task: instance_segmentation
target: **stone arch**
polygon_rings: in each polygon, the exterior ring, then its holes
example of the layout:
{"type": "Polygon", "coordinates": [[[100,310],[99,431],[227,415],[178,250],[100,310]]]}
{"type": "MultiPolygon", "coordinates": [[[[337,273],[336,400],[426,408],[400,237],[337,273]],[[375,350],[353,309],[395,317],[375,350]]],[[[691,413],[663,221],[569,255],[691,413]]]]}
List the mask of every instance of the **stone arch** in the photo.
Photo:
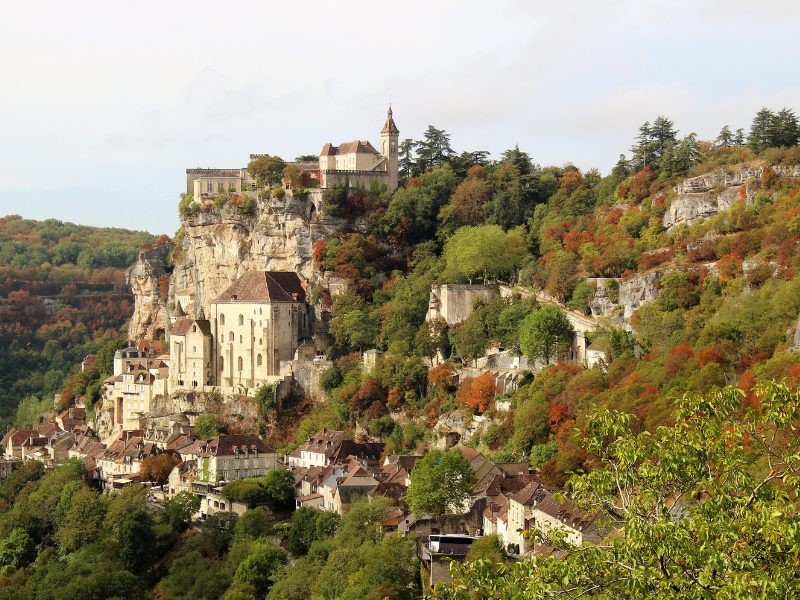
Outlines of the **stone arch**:
{"type": "Polygon", "coordinates": [[[220,314],[220,325],[225,325],[225,316],[224,314],[220,314]]]}
{"type": "Polygon", "coordinates": [[[239,355],[237,363],[238,369],[239,372],[243,371],[243,358],[240,356],[239,355]]]}

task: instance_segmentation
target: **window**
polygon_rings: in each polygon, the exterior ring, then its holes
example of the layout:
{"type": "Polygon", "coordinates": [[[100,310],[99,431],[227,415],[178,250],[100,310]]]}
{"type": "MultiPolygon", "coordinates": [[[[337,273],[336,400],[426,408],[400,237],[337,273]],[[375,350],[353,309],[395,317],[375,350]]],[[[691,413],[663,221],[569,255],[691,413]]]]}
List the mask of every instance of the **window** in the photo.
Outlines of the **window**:
{"type": "Polygon", "coordinates": [[[263,355],[259,354],[257,356],[257,366],[262,366],[262,356],[263,355]]]}
{"type": "Polygon", "coordinates": [[[225,357],[221,356],[219,358],[219,369],[221,372],[224,368],[224,358],[225,357]]]}
{"type": "Polygon", "coordinates": [[[213,191],[213,184],[210,180],[207,184],[207,192],[210,193],[213,191]]]}
{"type": "Polygon", "coordinates": [[[193,353],[196,354],[197,350],[196,351],[196,346],[193,346],[193,353]]]}
{"type": "Polygon", "coordinates": [[[218,182],[218,187],[217,185],[218,192],[223,192],[224,190],[224,183],[222,182],[218,182]]]}
{"type": "Polygon", "coordinates": [[[230,342],[234,342],[235,338],[234,332],[232,330],[229,334],[229,340],[230,342]]]}
{"type": "Polygon", "coordinates": [[[238,370],[240,373],[243,369],[243,359],[240,355],[240,357],[238,357],[238,370]]]}
{"type": "Polygon", "coordinates": [[[240,314],[239,317],[239,324],[240,326],[244,325],[244,319],[243,315],[240,314]]]}
{"type": "Polygon", "coordinates": [[[196,333],[197,329],[196,325],[193,325],[192,330],[193,333],[196,333]]]}
{"type": "Polygon", "coordinates": [[[225,316],[224,314],[220,314],[220,325],[225,325],[225,316]]]}
{"type": "Polygon", "coordinates": [[[261,315],[262,313],[262,308],[259,308],[259,313],[257,314],[261,315]]]}
{"type": "Polygon", "coordinates": [[[240,342],[239,340],[240,345],[241,344],[243,343],[243,337],[241,334],[239,337],[240,342]]]}

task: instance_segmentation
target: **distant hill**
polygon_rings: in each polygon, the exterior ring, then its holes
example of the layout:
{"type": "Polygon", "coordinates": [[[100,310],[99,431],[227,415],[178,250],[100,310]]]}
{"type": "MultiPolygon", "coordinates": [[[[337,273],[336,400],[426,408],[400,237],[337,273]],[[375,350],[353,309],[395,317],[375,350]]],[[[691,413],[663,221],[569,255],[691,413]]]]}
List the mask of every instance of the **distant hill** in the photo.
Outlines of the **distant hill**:
{"type": "Polygon", "coordinates": [[[0,425],[6,426],[15,420],[18,405],[24,404],[19,418],[23,421],[32,419],[40,408],[51,404],[55,393],[59,392],[67,375],[85,355],[96,352],[103,340],[120,337],[120,329],[128,319],[132,309],[130,294],[125,285],[124,271],[136,258],[139,248],[157,242],[157,237],[149,233],[115,228],[100,228],[66,223],[56,220],[34,221],[14,215],[0,218],[0,425]]]}

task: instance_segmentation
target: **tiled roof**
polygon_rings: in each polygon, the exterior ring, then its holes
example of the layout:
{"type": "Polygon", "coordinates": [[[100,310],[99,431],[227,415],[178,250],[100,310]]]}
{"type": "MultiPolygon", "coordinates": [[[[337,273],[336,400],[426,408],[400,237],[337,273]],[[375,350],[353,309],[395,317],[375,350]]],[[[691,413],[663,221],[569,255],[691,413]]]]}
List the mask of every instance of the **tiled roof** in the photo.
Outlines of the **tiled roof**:
{"type": "Polygon", "coordinates": [[[393,119],[393,116],[391,106],[390,106],[387,114],[387,118],[383,127],[380,133],[385,133],[398,134],[399,131],[393,119]]]}
{"type": "Polygon", "coordinates": [[[253,434],[237,434],[233,435],[220,435],[213,438],[203,445],[201,454],[205,456],[213,455],[220,456],[226,456],[233,455],[235,450],[242,450],[246,449],[249,451],[256,450],[263,453],[274,453],[273,449],[257,436],[253,434]]]}
{"type": "Polygon", "coordinates": [[[171,334],[178,336],[185,336],[190,330],[192,325],[196,323],[200,331],[205,335],[210,335],[210,321],[203,319],[194,320],[194,319],[187,318],[177,321],[173,327],[171,334]]]}
{"type": "Polygon", "coordinates": [[[223,292],[214,302],[305,302],[305,291],[297,274],[293,272],[261,271],[252,271],[244,274],[223,292]]]}

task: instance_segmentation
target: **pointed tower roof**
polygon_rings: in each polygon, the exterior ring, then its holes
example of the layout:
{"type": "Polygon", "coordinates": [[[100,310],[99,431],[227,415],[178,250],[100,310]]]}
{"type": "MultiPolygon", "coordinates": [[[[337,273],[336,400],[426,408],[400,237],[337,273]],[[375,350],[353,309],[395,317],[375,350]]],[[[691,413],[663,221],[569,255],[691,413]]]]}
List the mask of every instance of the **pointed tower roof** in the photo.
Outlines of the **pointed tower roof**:
{"type": "Polygon", "coordinates": [[[393,119],[393,115],[391,105],[389,106],[387,114],[387,118],[382,130],[381,129],[381,133],[399,134],[399,130],[396,125],[393,119]]]}

